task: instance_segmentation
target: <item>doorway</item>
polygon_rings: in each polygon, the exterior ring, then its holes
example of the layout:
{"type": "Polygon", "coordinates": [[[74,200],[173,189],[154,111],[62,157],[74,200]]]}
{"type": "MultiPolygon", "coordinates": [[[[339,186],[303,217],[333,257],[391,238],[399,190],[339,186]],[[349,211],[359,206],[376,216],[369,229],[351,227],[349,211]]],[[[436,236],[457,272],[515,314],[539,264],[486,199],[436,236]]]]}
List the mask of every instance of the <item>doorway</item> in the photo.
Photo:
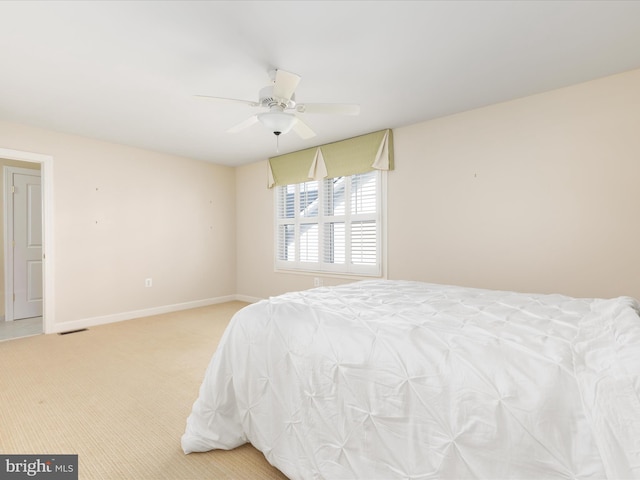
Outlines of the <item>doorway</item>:
{"type": "Polygon", "coordinates": [[[51,194],[52,164],[53,158],[47,155],[4,149],[0,148],[0,162],[4,177],[2,181],[3,189],[3,231],[4,248],[1,254],[4,273],[1,292],[4,305],[0,306],[0,341],[13,338],[51,332],[53,320],[53,303],[51,298],[53,286],[52,271],[52,223],[51,194]],[[6,211],[13,198],[7,203],[7,188],[11,189],[12,182],[8,180],[6,175],[12,176],[15,172],[18,176],[20,188],[26,195],[19,200],[21,213],[29,212],[25,225],[21,227],[20,238],[14,238],[18,242],[23,241],[28,251],[21,252],[20,262],[25,264],[22,273],[17,277],[19,282],[23,282],[23,287],[8,291],[7,286],[16,279],[12,271],[11,262],[7,260],[7,249],[13,249],[14,236],[11,232],[14,223],[7,229],[6,211]],[[13,308],[13,292],[22,302],[18,309],[13,308]]]}

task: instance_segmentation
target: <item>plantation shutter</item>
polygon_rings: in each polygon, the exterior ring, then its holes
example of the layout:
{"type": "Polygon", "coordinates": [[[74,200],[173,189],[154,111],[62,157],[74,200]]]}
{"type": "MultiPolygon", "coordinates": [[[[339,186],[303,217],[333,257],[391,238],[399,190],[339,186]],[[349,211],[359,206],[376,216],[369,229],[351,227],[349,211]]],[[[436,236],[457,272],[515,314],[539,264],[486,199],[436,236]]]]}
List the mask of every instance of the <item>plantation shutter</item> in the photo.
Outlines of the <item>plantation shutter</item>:
{"type": "Polygon", "coordinates": [[[288,185],[276,190],[278,196],[276,204],[277,205],[276,220],[277,236],[278,240],[276,256],[277,261],[291,262],[295,261],[297,245],[295,232],[296,202],[296,190],[295,185],[288,185]]]}
{"type": "Polygon", "coordinates": [[[276,268],[363,275],[381,275],[381,201],[381,171],[373,170],[369,172],[276,187],[276,268]]]}
{"type": "Polygon", "coordinates": [[[350,192],[351,198],[351,262],[355,265],[375,265],[378,258],[378,233],[376,212],[377,208],[377,191],[375,179],[370,173],[351,177],[351,188],[350,192]]]}
{"type": "Polygon", "coordinates": [[[347,227],[345,213],[346,209],[345,200],[345,179],[341,178],[337,179],[333,179],[323,182],[324,190],[324,197],[325,227],[321,255],[325,264],[332,265],[345,265],[347,256],[347,250],[346,231],[347,227]]]}

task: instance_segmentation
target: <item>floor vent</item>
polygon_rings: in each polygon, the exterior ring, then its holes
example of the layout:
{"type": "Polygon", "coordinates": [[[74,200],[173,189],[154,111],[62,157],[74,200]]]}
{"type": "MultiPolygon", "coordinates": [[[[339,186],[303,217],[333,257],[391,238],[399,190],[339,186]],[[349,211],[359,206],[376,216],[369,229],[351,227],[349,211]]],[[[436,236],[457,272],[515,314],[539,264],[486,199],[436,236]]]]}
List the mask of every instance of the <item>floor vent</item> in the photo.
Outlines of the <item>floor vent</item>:
{"type": "Polygon", "coordinates": [[[80,329],[72,330],[64,332],[60,332],[57,334],[62,335],[66,335],[75,333],[85,331],[87,330],[87,328],[84,328],[80,329]]]}

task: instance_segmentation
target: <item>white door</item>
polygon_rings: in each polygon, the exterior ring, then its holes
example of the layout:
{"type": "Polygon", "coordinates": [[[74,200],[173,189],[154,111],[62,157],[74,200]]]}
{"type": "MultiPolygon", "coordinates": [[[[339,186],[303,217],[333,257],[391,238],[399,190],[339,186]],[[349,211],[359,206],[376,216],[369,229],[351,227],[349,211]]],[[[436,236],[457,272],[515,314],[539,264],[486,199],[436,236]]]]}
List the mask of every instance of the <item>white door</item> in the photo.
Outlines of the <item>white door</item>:
{"type": "Polygon", "coordinates": [[[42,316],[43,292],[42,257],[42,201],[40,172],[35,171],[34,174],[13,173],[13,220],[14,264],[13,281],[14,293],[13,320],[42,316]]]}

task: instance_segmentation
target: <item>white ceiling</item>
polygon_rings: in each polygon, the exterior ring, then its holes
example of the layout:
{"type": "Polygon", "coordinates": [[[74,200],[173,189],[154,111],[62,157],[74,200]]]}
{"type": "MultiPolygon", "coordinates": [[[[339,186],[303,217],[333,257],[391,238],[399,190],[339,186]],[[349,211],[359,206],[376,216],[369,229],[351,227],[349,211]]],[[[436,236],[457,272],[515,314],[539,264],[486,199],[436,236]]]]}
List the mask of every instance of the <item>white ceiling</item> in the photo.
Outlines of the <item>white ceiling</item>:
{"type": "Polygon", "coordinates": [[[360,116],[304,115],[304,120],[318,135],[310,140],[301,140],[292,132],[279,138],[279,154],[383,129],[399,127],[640,67],[640,2],[634,1],[320,1],[22,1],[0,1],[0,119],[228,165],[241,165],[276,155],[276,138],[259,123],[239,133],[230,134],[225,131],[260,110],[246,105],[197,99],[195,94],[258,100],[258,90],[269,84],[268,70],[278,68],[299,74],[302,79],[296,91],[297,102],[358,103],[361,107],[360,116]]]}

